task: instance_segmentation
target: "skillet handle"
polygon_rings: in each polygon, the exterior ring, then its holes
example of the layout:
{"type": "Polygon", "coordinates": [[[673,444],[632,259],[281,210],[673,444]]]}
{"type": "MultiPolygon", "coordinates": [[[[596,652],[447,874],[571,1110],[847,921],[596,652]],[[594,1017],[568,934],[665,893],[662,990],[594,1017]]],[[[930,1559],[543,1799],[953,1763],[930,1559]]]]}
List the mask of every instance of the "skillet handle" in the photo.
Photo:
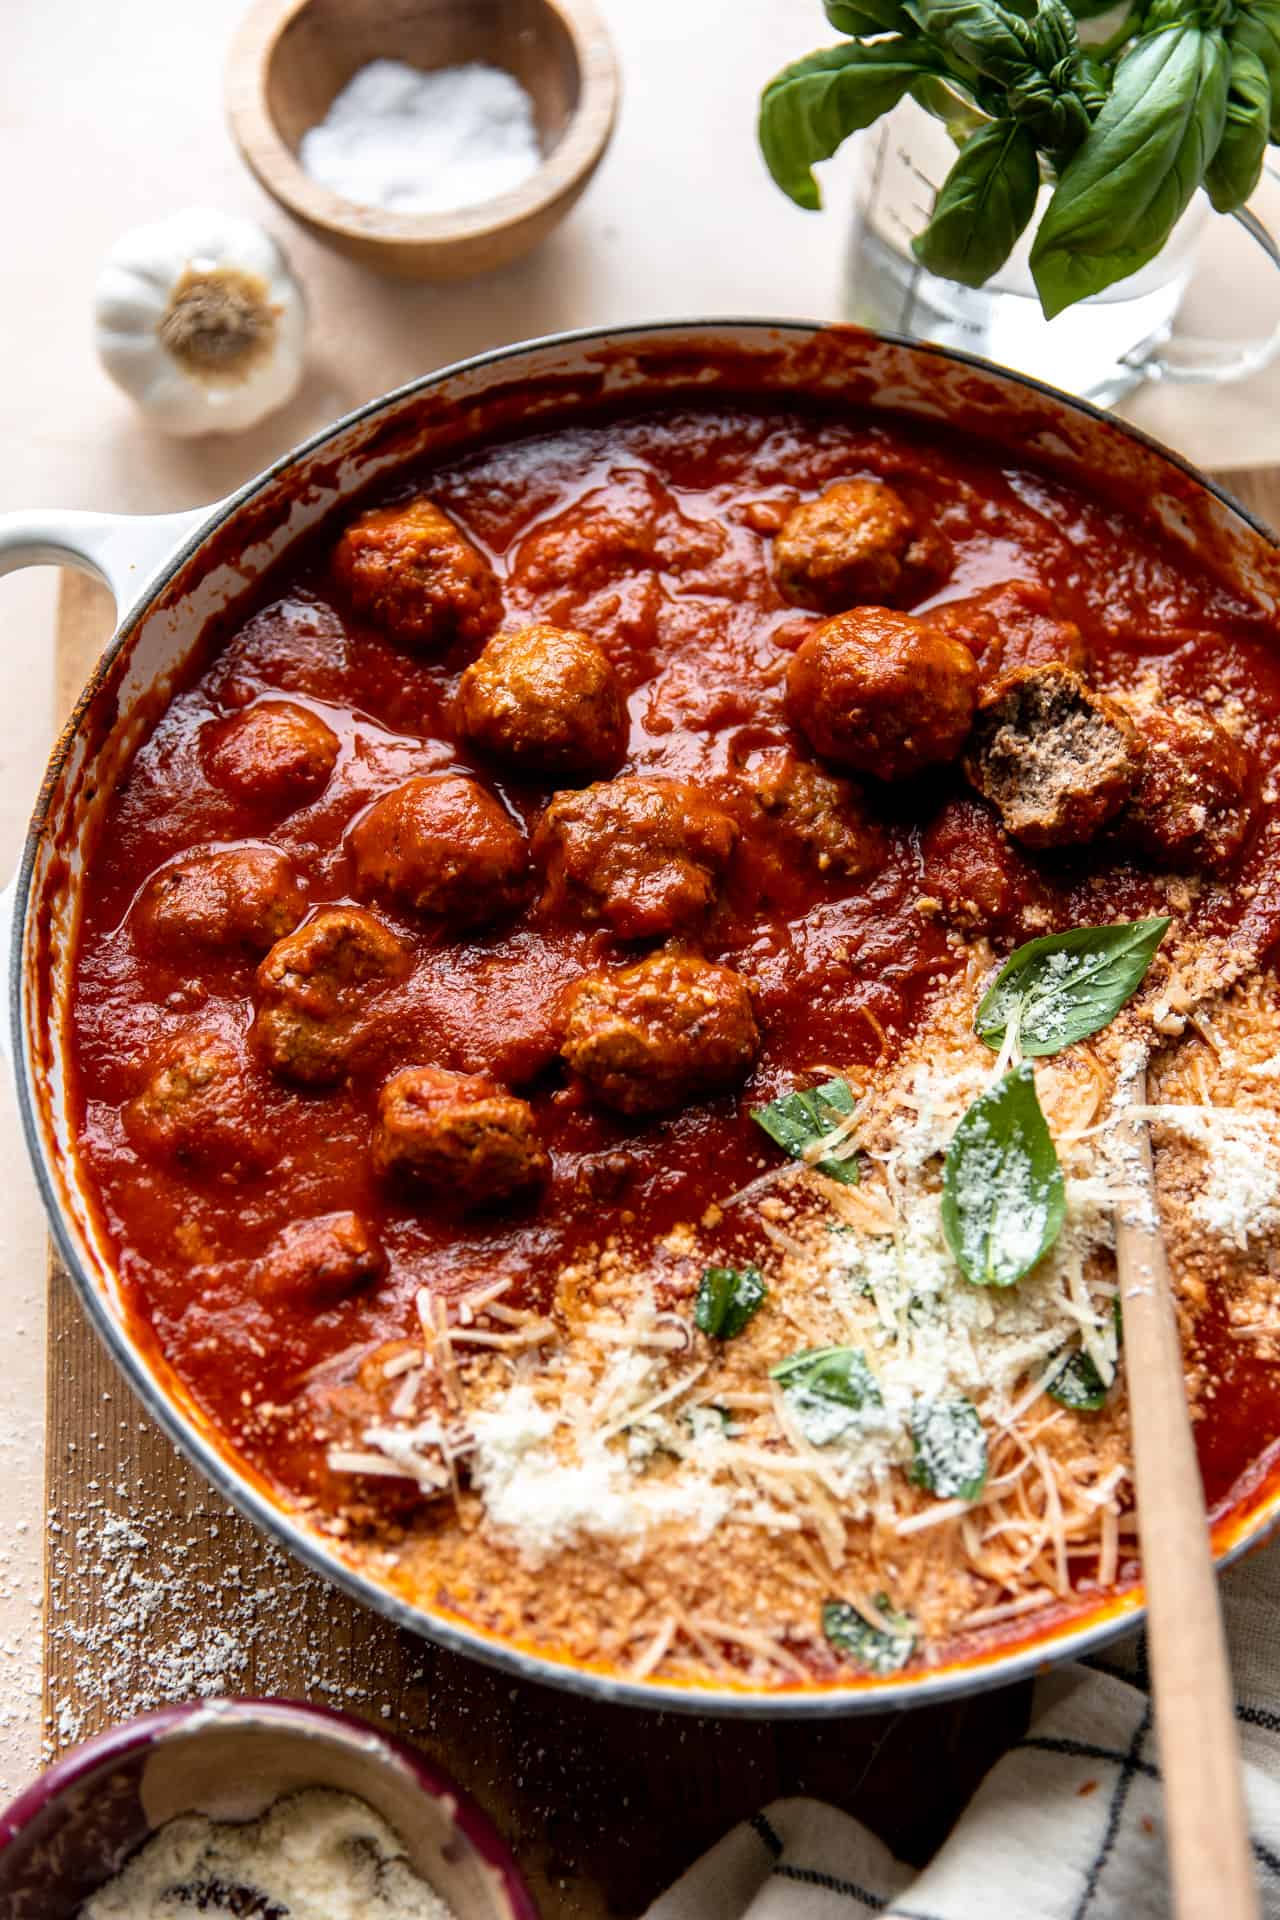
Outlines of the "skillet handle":
{"type": "Polygon", "coordinates": [[[142,590],[166,564],[178,556],[193,534],[219,509],[207,506],[183,513],[154,516],[117,515],[83,511],[35,510],[0,517],[0,575],[31,566],[72,567],[102,581],[113,594],[119,612],[139,600],[142,590]]]}

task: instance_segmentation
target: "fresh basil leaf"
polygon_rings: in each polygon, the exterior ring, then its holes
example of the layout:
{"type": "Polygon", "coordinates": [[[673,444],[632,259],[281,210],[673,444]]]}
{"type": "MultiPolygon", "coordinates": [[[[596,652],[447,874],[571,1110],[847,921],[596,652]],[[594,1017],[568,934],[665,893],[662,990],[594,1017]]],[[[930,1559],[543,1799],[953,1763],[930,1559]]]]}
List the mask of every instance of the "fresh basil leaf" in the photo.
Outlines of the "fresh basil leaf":
{"type": "MultiPolygon", "coordinates": [[[[845,1079],[834,1079],[814,1088],[785,1095],[765,1106],[751,1109],[751,1116],[767,1135],[793,1159],[804,1161],[817,1144],[827,1137],[854,1111],[855,1100],[845,1079]]],[[[822,1159],[811,1163],[820,1172],[844,1185],[857,1185],[860,1175],[857,1153],[850,1152],[847,1157],[822,1159]]]]}
{"type": "Polygon", "coordinates": [[[926,35],[939,44],[962,71],[966,67],[1005,86],[1025,77],[1035,64],[1034,29],[1018,12],[993,0],[905,0],[906,10],[926,35]]]}
{"type": "Polygon", "coordinates": [[[1032,1067],[1023,1063],[972,1103],[958,1124],[945,1160],[941,1214],[946,1239],[966,1279],[976,1285],[1007,1287],[1024,1277],[1053,1245],[1061,1229],[1065,1211],[1064,1184],[1058,1158],[1038,1101],[1032,1067]]]}
{"type": "Polygon", "coordinates": [[[910,1616],[893,1610],[887,1594],[876,1595],[875,1608],[891,1628],[888,1632],[875,1628],[847,1602],[827,1601],[822,1610],[822,1630],[830,1644],[876,1676],[888,1676],[904,1667],[912,1655],[918,1636],[918,1626],[910,1616]]]}
{"type": "Polygon", "coordinates": [[[910,32],[911,23],[898,0],[822,0],[828,22],[838,31],[858,38],[887,33],[910,32]]]}
{"type": "Polygon", "coordinates": [[[1267,72],[1270,83],[1270,140],[1280,143],[1280,0],[1256,0],[1253,5],[1240,9],[1229,30],[1230,44],[1233,56],[1238,49],[1254,52],[1258,56],[1267,72]]]}
{"type": "Polygon", "coordinates": [[[1031,269],[1046,318],[1138,271],[1158,254],[1202,181],[1221,139],[1226,113],[1230,61],[1222,32],[1189,25],[1167,27],[1136,42],[1117,65],[1112,90],[1090,131],[1063,171],[1032,246],[1031,269]]]}
{"type": "Polygon", "coordinates": [[[1115,1381],[1123,1332],[1120,1303],[1117,1298],[1114,1307],[1114,1321],[1111,1341],[1106,1343],[1110,1347],[1111,1361],[1109,1373],[1104,1377],[1092,1355],[1081,1347],[1064,1352],[1062,1366],[1045,1388],[1049,1396],[1063,1405],[1076,1411],[1097,1411],[1102,1407],[1115,1381]]]}
{"type": "Polygon", "coordinates": [[[992,124],[990,118],[970,101],[966,92],[959,91],[960,83],[954,79],[943,80],[931,75],[917,82],[911,89],[911,96],[920,107],[942,123],[957,146],[962,147],[974,135],[992,124]]]}
{"type": "Polygon", "coordinates": [[[1272,84],[1266,67],[1257,52],[1233,42],[1231,48],[1231,79],[1223,137],[1205,175],[1205,188],[1214,207],[1219,213],[1228,213],[1245,204],[1258,185],[1271,132],[1272,84]]]}
{"type": "Polygon", "coordinates": [[[788,1409],[807,1440],[816,1447],[830,1444],[858,1428],[863,1411],[884,1405],[879,1386],[862,1353],[854,1348],[836,1346],[799,1351],[774,1367],[770,1376],[780,1385],[788,1409]]]}
{"type": "Polygon", "coordinates": [[[1032,1057],[1050,1056],[1104,1028],[1139,988],[1171,920],[1161,915],[1137,922],[1075,928],[1032,940],[1014,951],[977,1007],[974,1032],[989,1046],[998,1050],[1012,1021],[1016,1019],[1018,1043],[1023,1054],[1032,1057]]]}
{"type": "Polygon", "coordinates": [[[815,53],[782,70],[766,87],[761,100],[758,134],[763,155],[774,181],[800,206],[816,211],[821,205],[821,194],[812,172],[813,165],[830,157],[850,134],[868,126],[892,109],[922,75],[945,70],[939,55],[919,39],[898,38],[868,45],[853,43],[815,53]]]}
{"type": "Polygon", "coordinates": [[[928,226],[911,242],[915,256],[930,272],[974,288],[984,284],[1004,263],[1034,213],[1039,187],[1039,164],[1035,137],[1028,128],[1007,120],[993,123],[967,141],[938,194],[928,226]]]}
{"type": "Polygon", "coordinates": [[[985,1485],[988,1467],[986,1437],[976,1408],[966,1398],[949,1401],[919,1401],[913,1407],[909,1421],[915,1455],[910,1477],[917,1484],[943,1498],[976,1499],[985,1485]]]}
{"type": "Polygon", "coordinates": [[[768,1289],[758,1268],[751,1266],[740,1269],[710,1265],[703,1274],[696,1299],[694,1319],[697,1328],[709,1337],[724,1340],[732,1339],[741,1333],[766,1298],[768,1289]]]}

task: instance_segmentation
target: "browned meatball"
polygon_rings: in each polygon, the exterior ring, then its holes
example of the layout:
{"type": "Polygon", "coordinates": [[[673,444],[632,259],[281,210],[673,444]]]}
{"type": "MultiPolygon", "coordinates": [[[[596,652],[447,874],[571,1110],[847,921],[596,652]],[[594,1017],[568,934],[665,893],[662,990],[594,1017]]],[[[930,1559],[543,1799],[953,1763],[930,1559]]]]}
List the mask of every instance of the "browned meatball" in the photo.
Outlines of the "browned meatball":
{"type": "Polygon", "coordinates": [[[385,1258],[358,1215],[350,1212],[338,1212],[288,1224],[252,1268],[251,1283],[258,1297],[320,1308],[344,1297],[384,1272],[385,1258]]]}
{"type": "Polygon", "coordinates": [[[328,784],[340,746],[336,735],[324,720],[304,707],[288,701],[263,700],[205,731],[202,752],[209,777],[218,785],[240,797],[274,808],[296,805],[314,797],[328,784]]]}
{"type": "Polygon", "coordinates": [[[376,917],[356,907],[323,908],[302,926],[276,943],[258,968],[259,1006],[253,1029],[255,1041],[271,1068],[284,1079],[307,1085],[331,1084],[343,1078],[361,1034],[361,1015],[371,993],[406,974],[410,960],[401,943],[376,917]]]}
{"type": "Polygon", "coordinates": [[[862,604],[893,605],[919,599],[950,570],[950,544],[934,530],[921,532],[914,514],[893,487],[872,479],[840,481],[826,488],[817,499],[800,504],[789,514],[774,544],[774,573],[780,594],[793,604],[833,614],[862,604]]]}
{"type": "Polygon", "coordinates": [[[373,1164],[379,1175],[401,1177],[467,1210],[483,1209],[513,1199],[543,1182],[549,1169],[549,1159],[538,1138],[533,1109],[484,1075],[459,1076],[433,1066],[406,1068],[392,1077],[381,1090],[372,1147],[373,1164]]]}
{"type": "Polygon", "coordinates": [[[479,747],[536,772],[558,775],[610,771],[621,761],[628,741],[628,719],[622,688],[613,667],[592,639],[575,629],[539,623],[517,632],[496,635],[461,679],[454,711],[459,731],[479,747]]]}
{"type": "Polygon", "coordinates": [[[262,952],[296,925],[305,910],[305,899],[290,862],[278,851],[266,847],[244,846],[195,852],[157,871],[146,884],[137,906],[137,926],[144,940],[178,954],[188,947],[239,948],[262,952]]]}
{"type": "Polygon", "coordinates": [[[964,768],[974,787],[995,806],[1007,831],[1027,846],[1042,848],[1079,844],[1092,838],[1121,811],[1133,785],[1136,770],[1133,727],[1115,703],[1088,687],[1080,675],[1063,665],[1022,668],[1000,681],[980,706],[964,768]]]}
{"type": "Polygon", "coordinates": [[[441,650],[456,640],[473,643],[485,639],[497,627],[502,611],[499,587],[491,567],[473,544],[433,502],[423,496],[402,505],[373,510],[361,516],[343,533],[334,555],[334,574],[355,611],[416,649],[441,650]]]}
{"type": "Polygon", "coordinates": [[[1184,705],[1170,708],[1153,708],[1133,715],[1137,730],[1137,775],[1129,803],[1118,825],[1124,841],[1162,866],[1215,871],[1229,864],[1240,850],[1250,826],[1247,759],[1239,745],[1207,712],[1184,705]]]}
{"type": "Polygon", "coordinates": [[[124,1107],[125,1128],[136,1145],[157,1161],[236,1178],[260,1171],[275,1158],[265,1121],[234,1045],[215,1033],[197,1031],[179,1036],[160,1048],[143,1089],[124,1107]]]}
{"type": "Polygon", "coordinates": [[[524,897],[529,854],[523,835],[489,791],[463,775],[415,776],[368,808],[348,834],[359,890],[393,897],[420,913],[441,918],[456,928],[477,925],[516,909],[524,897]]]}
{"type": "Polygon", "coordinates": [[[1037,924],[1045,892],[1036,873],[1018,852],[987,807],[971,798],[949,800],[927,829],[921,843],[924,894],[939,901],[944,920],[967,933],[1002,935],[1029,932],[1037,924]]]}
{"type": "Polygon", "coordinates": [[[742,776],[752,797],[776,835],[790,853],[797,853],[821,873],[857,878],[882,868],[886,855],[884,836],[867,817],[855,787],[781,747],[764,753],[742,776]]]}
{"type": "Polygon", "coordinates": [[[967,646],[979,664],[981,693],[1016,668],[1060,662],[1085,675],[1089,670],[1089,652],[1077,623],[1057,613],[1050,592],[1040,584],[1022,579],[1000,583],[973,595],[932,609],[923,617],[967,646]]]}
{"type": "Polygon", "coordinates": [[[547,899],[555,905],[571,904],[585,919],[602,919],[617,934],[627,939],[660,936],[696,920],[712,906],[735,842],[736,828],[732,818],[688,783],[631,776],[556,795],[544,813],[533,839],[533,852],[547,874],[547,899]]]}
{"type": "Polygon", "coordinates": [[[788,715],[820,755],[886,782],[901,779],[959,756],[972,722],[978,672],[968,648],[919,619],[875,606],[837,615],[818,626],[796,651],[787,676],[788,715]]]}
{"type": "Polygon", "coordinates": [[[563,1057],[601,1103],[631,1115],[659,1112],[730,1087],[742,1079],[756,1054],[760,1042],[747,985],[736,972],[693,956],[658,953],[614,975],[590,974],[577,981],[566,994],[563,1057]]]}

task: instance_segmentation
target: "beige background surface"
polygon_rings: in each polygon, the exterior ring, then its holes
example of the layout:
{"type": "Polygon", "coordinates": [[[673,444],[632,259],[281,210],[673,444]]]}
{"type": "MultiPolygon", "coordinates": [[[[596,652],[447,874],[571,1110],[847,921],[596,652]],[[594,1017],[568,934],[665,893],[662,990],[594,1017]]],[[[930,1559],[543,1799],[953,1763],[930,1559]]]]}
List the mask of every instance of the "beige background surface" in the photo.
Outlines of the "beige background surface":
{"type": "MultiPolygon", "coordinates": [[[[410,289],[376,281],[318,247],[278,213],[243,170],[222,126],[220,69],[241,0],[114,0],[0,0],[0,447],[0,510],[46,504],[157,512],[216,498],[312,429],[365,398],[427,369],[488,346],[565,327],[671,315],[750,313],[837,316],[851,160],[834,163],[826,219],[800,215],[768,183],[753,146],[753,96],[777,65],[829,37],[815,0],[602,0],[623,69],[624,99],[616,140],[591,190],[557,235],[531,261],[468,287],[410,289]],[[259,216],[284,242],[311,296],[313,323],[308,379],[294,404],[253,434],[225,442],[173,443],[155,437],[96,367],[89,326],[93,281],[106,246],[129,225],[198,201],[259,216]]],[[[42,1534],[44,1228],[6,1089],[0,1097],[0,1162],[7,1174],[0,1220],[0,1775],[6,1798],[36,1767],[40,1541],[42,1534]]],[[[29,574],[0,580],[0,870],[14,862],[51,735],[53,575],[29,574]]],[[[1143,421],[1213,465],[1252,465],[1280,451],[1279,377],[1268,375],[1222,395],[1144,394],[1136,409],[1143,421]]],[[[1267,309],[1272,289],[1238,242],[1222,237],[1196,306],[1201,325],[1215,325],[1227,287],[1233,316],[1267,309]]]]}

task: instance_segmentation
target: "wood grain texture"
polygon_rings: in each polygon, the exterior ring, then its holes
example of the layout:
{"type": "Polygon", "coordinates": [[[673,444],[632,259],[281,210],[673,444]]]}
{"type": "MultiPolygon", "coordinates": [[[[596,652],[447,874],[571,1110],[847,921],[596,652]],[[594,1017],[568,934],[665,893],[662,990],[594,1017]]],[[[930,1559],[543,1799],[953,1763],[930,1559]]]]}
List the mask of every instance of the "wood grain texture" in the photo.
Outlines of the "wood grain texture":
{"type": "MultiPolygon", "coordinates": [[[[222,1503],[142,1413],[86,1322],[67,1273],[52,1259],[49,1296],[45,1708],[49,1754],[150,1707],[197,1693],[281,1694],[345,1707],[416,1742],[479,1799],[511,1843],[547,1920],[592,1920],[607,1913],[635,1914],[730,1826],[780,1796],[810,1794],[856,1812],[906,1860],[923,1861],[936,1848],[986,1770],[1025,1726],[1029,1687],[1019,1686],[962,1703],[818,1726],[711,1722],[602,1706],[498,1674],[398,1631],[287,1559],[222,1503]]],[[[111,600],[89,580],[67,573],[59,597],[57,686],[65,712],[111,630],[111,600]]]]}

